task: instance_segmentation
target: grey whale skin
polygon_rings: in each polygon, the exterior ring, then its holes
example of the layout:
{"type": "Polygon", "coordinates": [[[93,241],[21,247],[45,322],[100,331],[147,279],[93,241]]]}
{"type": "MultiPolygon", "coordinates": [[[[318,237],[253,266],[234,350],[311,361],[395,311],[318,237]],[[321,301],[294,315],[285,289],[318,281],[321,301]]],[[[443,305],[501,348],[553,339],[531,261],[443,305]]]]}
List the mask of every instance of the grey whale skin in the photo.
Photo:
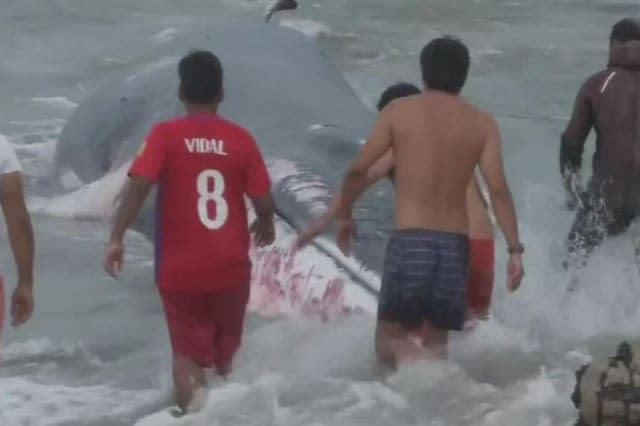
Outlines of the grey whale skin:
{"type": "MultiPolygon", "coordinates": [[[[178,79],[176,66],[180,57],[191,49],[207,49],[219,56],[223,64],[225,95],[220,114],[248,128],[255,137],[265,157],[292,160],[306,171],[321,177],[322,183],[334,191],[340,183],[343,172],[359,149],[361,140],[366,138],[375,117],[374,112],[363,104],[337,67],[318,48],[315,41],[295,31],[279,26],[246,21],[238,21],[217,26],[207,33],[188,35],[174,39],[170,44],[171,57],[165,57],[134,74],[116,76],[81,102],[64,127],[56,150],[55,163],[57,176],[70,170],[85,184],[96,180],[126,163],[137,153],[148,131],[155,122],[184,114],[177,96],[178,79]]],[[[379,272],[385,243],[378,241],[387,237],[378,228],[390,225],[388,214],[383,222],[379,217],[365,218],[371,229],[359,228],[359,239],[354,246],[354,254],[369,269],[379,272]]],[[[286,178],[273,188],[281,216],[299,226],[310,219],[308,207],[297,201],[291,192],[286,190],[286,178]]],[[[135,226],[151,239],[153,233],[154,213],[154,197],[150,197],[135,226]]],[[[388,192],[377,195],[372,215],[379,216],[381,207],[389,213],[393,200],[388,192]]]]}

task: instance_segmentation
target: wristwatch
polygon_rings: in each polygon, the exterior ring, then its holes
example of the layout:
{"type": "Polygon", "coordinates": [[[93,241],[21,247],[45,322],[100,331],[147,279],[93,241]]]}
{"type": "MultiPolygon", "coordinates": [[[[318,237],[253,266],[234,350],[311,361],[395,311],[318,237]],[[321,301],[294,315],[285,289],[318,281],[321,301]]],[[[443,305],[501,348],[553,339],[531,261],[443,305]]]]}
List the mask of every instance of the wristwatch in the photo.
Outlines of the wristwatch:
{"type": "Polygon", "coordinates": [[[511,246],[508,247],[508,252],[510,255],[515,254],[520,254],[524,253],[525,250],[523,245],[522,243],[518,243],[518,244],[511,246]]]}

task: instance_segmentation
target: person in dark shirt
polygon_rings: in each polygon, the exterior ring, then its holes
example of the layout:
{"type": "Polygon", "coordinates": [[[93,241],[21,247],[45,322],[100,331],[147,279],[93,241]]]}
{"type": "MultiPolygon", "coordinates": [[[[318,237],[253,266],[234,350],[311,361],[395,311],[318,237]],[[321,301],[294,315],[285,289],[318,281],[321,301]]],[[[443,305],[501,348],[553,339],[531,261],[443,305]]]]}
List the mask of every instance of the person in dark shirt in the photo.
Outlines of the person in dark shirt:
{"type": "Polygon", "coordinates": [[[577,209],[576,217],[567,239],[568,258],[564,262],[565,267],[584,267],[587,258],[606,236],[612,236],[624,233],[640,212],[640,22],[634,19],[627,18],[620,21],[613,26],[610,38],[610,54],[607,68],[587,79],[577,94],[571,119],[562,136],[560,154],[560,167],[568,197],[568,207],[577,209]],[[592,175],[586,188],[581,188],[579,175],[585,141],[593,127],[597,136],[592,175]]]}

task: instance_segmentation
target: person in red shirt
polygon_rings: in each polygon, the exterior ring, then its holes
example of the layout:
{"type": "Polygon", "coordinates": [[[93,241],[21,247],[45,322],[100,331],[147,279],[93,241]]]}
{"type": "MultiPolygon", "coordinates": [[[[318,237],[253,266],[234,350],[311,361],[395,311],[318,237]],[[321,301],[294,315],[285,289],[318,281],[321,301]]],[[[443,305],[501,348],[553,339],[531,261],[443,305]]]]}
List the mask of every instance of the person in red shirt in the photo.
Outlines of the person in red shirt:
{"type": "Polygon", "coordinates": [[[124,251],[123,240],[124,234],[135,218],[154,184],[158,183],[155,253],[156,277],[166,316],[173,352],[173,372],[178,407],[184,413],[197,408],[192,405],[197,391],[206,387],[204,369],[212,367],[223,377],[230,373],[233,356],[240,345],[246,307],[249,295],[251,266],[249,257],[250,231],[255,234],[256,244],[262,247],[274,241],[274,203],[271,195],[269,175],[258,146],[248,131],[218,115],[216,111],[223,98],[223,71],[219,59],[209,51],[194,51],[179,62],[180,96],[187,113],[184,117],[158,123],[151,130],[141,150],[133,162],[121,203],[116,214],[113,229],[105,258],[105,270],[114,277],[122,267],[124,251]],[[249,229],[245,194],[251,200],[257,217],[249,229]]]}

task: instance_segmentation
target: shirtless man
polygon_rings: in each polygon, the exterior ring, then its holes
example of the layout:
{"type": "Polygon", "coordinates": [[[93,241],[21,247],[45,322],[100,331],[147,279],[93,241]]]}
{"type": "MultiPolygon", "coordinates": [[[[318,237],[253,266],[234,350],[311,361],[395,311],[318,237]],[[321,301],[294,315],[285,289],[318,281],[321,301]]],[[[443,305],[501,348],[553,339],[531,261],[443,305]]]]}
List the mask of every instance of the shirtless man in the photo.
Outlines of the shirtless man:
{"type": "MultiPolygon", "coordinates": [[[[467,205],[469,218],[470,264],[467,293],[468,299],[468,319],[487,319],[492,295],[494,272],[494,246],[493,227],[488,214],[488,206],[481,192],[475,177],[469,186],[467,193],[467,205]]],[[[296,242],[296,247],[302,247],[318,236],[334,221],[339,203],[339,198],[336,194],[329,209],[319,218],[301,232],[296,242]]],[[[369,169],[365,190],[381,178],[388,177],[394,183],[394,168],[392,154],[390,150],[369,169]]],[[[402,97],[416,95],[421,92],[419,88],[409,83],[397,83],[387,88],[381,95],[377,105],[378,111],[382,110],[389,102],[402,97]]]]}
{"type": "Polygon", "coordinates": [[[343,182],[337,214],[337,242],[340,249],[347,255],[353,227],[352,210],[355,202],[362,193],[370,167],[391,148],[395,165],[396,194],[395,211],[395,228],[387,247],[379,302],[376,335],[376,350],[380,363],[393,369],[396,365],[398,344],[402,345],[413,332],[423,326],[423,345],[432,355],[445,357],[449,330],[462,330],[466,314],[466,284],[469,260],[469,244],[466,194],[475,169],[478,165],[488,188],[499,225],[507,241],[509,256],[507,264],[507,286],[512,292],[518,288],[523,276],[522,259],[523,247],[519,240],[517,221],[511,194],[504,175],[499,128],[492,117],[462,99],[459,94],[466,80],[470,61],[468,49],[458,40],[446,37],[436,39],[425,46],[420,57],[425,93],[394,100],[382,110],[365,145],[347,172],[343,182]]]}

